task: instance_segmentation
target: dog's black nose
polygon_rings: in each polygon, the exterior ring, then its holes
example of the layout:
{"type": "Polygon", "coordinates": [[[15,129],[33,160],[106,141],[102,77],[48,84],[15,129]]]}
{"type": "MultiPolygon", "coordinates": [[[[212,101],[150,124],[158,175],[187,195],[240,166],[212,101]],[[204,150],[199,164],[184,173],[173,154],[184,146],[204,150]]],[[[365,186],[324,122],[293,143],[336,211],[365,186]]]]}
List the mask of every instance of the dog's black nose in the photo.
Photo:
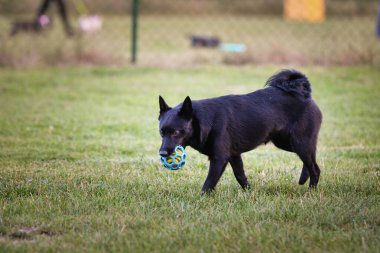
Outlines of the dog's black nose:
{"type": "Polygon", "coordinates": [[[160,150],[159,153],[160,156],[167,156],[170,154],[168,152],[164,150],[160,150]]]}

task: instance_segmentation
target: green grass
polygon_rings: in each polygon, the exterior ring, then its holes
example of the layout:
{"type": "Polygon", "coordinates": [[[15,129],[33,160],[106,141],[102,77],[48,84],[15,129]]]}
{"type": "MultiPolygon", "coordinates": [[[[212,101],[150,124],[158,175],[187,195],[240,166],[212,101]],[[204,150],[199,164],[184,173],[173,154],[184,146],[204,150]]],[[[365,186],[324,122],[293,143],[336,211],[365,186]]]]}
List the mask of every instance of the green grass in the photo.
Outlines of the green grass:
{"type": "Polygon", "coordinates": [[[177,69],[84,67],[19,70],[0,69],[0,252],[378,252],[380,245],[380,140],[380,103],[379,70],[369,67],[329,68],[312,67],[302,68],[313,83],[313,94],[324,115],[319,144],[318,161],[322,170],[322,175],[318,190],[308,194],[306,186],[297,186],[302,163],[295,155],[278,150],[269,144],[243,156],[248,177],[254,187],[246,193],[240,189],[229,166],[219,183],[216,192],[208,196],[201,196],[200,191],[207,174],[208,164],[207,158],[188,147],[189,161],[183,170],[174,172],[165,170],[159,163],[157,155],[160,143],[158,131],[158,94],[163,95],[171,106],[178,103],[187,95],[197,99],[233,93],[245,93],[261,88],[268,77],[279,68],[274,66],[247,66],[242,68],[228,67],[202,67],[177,69]]]}

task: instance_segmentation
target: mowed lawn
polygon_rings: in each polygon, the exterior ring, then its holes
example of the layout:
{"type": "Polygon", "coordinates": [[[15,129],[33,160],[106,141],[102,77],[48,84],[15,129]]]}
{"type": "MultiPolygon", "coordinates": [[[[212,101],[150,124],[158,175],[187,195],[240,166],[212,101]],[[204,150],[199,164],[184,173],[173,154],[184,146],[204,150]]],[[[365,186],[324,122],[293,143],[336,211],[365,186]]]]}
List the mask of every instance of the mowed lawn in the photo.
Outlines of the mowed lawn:
{"type": "Polygon", "coordinates": [[[170,105],[179,104],[188,94],[193,100],[233,93],[242,94],[262,88],[267,78],[281,67],[274,66],[227,67],[217,66],[175,69],[139,68],[70,67],[23,70],[0,70],[0,252],[380,252],[380,71],[373,67],[310,67],[300,68],[312,81],[313,95],[324,115],[317,156],[322,172],[318,190],[308,194],[306,186],[297,186],[302,164],[294,154],[281,151],[268,144],[243,156],[248,177],[253,187],[243,192],[234,178],[231,168],[227,167],[215,193],[201,197],[201,188],[208,171],[208,159],[188,147],[189,161],[181,171],[168,171],[160,165],[158,157],[160,138],[158,131],[158,95],[163,95],[170,105]]]}

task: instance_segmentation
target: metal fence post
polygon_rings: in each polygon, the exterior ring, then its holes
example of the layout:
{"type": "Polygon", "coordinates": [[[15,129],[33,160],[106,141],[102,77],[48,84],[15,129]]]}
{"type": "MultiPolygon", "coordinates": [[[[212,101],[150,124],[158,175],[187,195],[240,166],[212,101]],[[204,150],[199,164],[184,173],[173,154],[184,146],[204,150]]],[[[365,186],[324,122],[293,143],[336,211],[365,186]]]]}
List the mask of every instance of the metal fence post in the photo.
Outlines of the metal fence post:
{"type": "Polygon", "coordinates": [[[136,63],[137,59],[137,30],[138,12],[138,0],[132,0],[132,29],[131,54],[131,63],[134,64],[136,63]]]}

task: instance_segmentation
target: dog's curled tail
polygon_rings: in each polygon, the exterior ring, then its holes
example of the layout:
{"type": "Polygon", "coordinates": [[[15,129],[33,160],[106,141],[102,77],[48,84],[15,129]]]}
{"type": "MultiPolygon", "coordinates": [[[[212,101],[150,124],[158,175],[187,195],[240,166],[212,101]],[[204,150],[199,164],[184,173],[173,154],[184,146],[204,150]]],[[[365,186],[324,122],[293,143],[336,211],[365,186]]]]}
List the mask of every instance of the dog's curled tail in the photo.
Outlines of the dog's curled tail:
{"type": "Polygon", "coordinates": [[[269,86],[277,88],[282,90],[285,92],[299,96],[306,99],[311,97],[311,87],[310,83],[308,79],[305,75],[298,71],[294,70],[288,70],[284,69],[286,70],[282,70],[269,78],[265,85],[265,86],[269,86]]]}

